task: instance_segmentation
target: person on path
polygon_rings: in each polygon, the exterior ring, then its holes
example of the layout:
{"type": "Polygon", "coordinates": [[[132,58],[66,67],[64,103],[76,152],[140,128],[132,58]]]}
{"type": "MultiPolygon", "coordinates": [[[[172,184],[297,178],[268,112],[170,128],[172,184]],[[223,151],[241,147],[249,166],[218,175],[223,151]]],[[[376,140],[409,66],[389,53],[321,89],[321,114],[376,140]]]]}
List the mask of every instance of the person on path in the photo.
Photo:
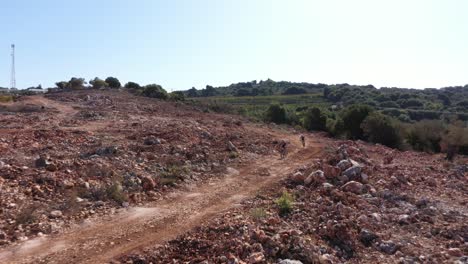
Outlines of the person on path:
{"type": "Polygon", "coordinates": [[[281,142],[279,144],[280,159],[284,159],[286,157],[287,153],[287,142],[285,140],[281,140],[281,142]]]}
{"type": "Polygon", "coordinates": [[[302,133],[300,136],[300,140],[302,144],[302,145],[304,149],[306,143],[305,142],[305,137],[302,133]]]}

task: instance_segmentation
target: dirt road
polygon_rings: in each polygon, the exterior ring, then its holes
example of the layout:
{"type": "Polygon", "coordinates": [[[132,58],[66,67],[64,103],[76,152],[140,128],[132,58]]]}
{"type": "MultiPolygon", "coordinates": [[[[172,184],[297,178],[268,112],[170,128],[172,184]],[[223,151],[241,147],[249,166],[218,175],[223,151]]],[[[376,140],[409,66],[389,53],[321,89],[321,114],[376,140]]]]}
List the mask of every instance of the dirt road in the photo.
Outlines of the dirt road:
{"type": "MultiPolygon", "coordinates": [[[[256,127],[251,129],[263,129],[265,133],[274,133],[276,137],[286,138],[291,142],[290,155],[284,160],[278,160],[279,156],[264,156],[236,168],[229,168],[225,177],[213,179],[203,184],[175,192],[160,202],[147,204],[143,207],[136,207],[125,209],[109,219],[102,219],[94,222],[90,221],[64,233],[47,237],[41,237],[27,241],[19,245],[8,247],[0,251],[0,263],[107,263],[111,260],[121,255],[146,246],[161,243],[187,231],[225,210],[237,205],[243,200],[256,195],[258,191],[279,181],[295,168],[307,163],[321,153],[322,146],[311,138],[307,139],[309,144],[307,148],[301,148],[298,136],[282,132],[273,132],[267,128],[256,127]],[[258,168],[267,168],[270,176],[263,176],[258,173],[258,168]]],[[[65,119],[75,112],[71,107],[39,97],[34,99],[38,103],[46,104],[59,110],[59,115],[65,119]]]]}
{"type": "MultiPolygon", "coordinates": [[[[313,143],[303,150],[294,145],[292,152],[286,160],[279,160],[277,156],[262,158],[240,169],[230,168],[226,177],[214,180],[207,184],[185,191],[174,193],[171,198],[157,204],[149,204],[145,207],[137,208],[130,208],[109,221],[98,223],[92,223],[63,234],[51,237],[34,239],[18,246],[0,251],[0,263],[105,263],[122,254],[141,247],[166,241],[196,226],[226,209],[236,205],[243,200],[256,194],[258,190],[281,180],[286,174],[319,154],[321,147],[318,143],[313,143]],[[270,176],[260,176],[256,172],[259,167],[268,168],[270,176]]],[[[290,141],[297,140],[294,136],[290,141]]]]}

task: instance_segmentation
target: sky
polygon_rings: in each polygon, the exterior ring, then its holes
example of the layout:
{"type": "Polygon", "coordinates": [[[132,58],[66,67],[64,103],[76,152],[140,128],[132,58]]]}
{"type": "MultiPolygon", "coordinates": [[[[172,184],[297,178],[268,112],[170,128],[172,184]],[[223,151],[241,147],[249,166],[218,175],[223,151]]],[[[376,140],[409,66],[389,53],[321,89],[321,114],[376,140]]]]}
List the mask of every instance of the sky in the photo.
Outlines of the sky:
{"type": "Polygon", "coordinates": [[[44,87],[53,87],[55,82],[76,77],[90,78],[116,76],[122,83],[133,81],[143,84],[158,83],[168,90],[181,90],[193,87],[200,89],[208,85],[219,86],[254,80],[265,80],[324,83],[372,84],[377,87],[433,88],[468,84],[468,1],[464,0],[216,0],[25,0],[7,1],[1,0],[0,33],[0,87],[9,87],[11,63],[10,44],[16,44],[16,77],[18,89],[40,84],[44,87]]]}

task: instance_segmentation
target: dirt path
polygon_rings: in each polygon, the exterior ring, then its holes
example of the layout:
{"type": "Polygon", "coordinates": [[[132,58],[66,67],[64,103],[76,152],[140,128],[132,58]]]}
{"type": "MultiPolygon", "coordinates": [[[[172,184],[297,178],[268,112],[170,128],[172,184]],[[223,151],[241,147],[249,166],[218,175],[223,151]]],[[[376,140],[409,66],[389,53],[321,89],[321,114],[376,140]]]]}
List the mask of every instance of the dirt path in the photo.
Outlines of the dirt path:
{"type": "Polygon", "coordinates": [[[258,190],[281,180],[284,176],[295,168],[310,161],[310,159],[317,156],[321,152],[322,146],[311,139],[307,140],[312,143],[305,149],[299,149],[296,136],[290,136],[289,140],[294,143],[289,158],[280,161],[277,156],[264,157],[238,169],[230,168],[227,175],[221,179],[217,179],[188,191],[178,191],[169,198],[155,204],[149,204],[143,208],[131,208],[115,216],[112,220],[89,224],[59,235],[30,240],[21,245],[4,249],[0,253],[0,263],[105,263],[127,252],[166,241],[198,225],[219,213],[238,204],[243,200],[256,194],[258,190]],[[268,168],[270,175],[266,176],[257,175],[256,171],[260,167],[268,168]]]}

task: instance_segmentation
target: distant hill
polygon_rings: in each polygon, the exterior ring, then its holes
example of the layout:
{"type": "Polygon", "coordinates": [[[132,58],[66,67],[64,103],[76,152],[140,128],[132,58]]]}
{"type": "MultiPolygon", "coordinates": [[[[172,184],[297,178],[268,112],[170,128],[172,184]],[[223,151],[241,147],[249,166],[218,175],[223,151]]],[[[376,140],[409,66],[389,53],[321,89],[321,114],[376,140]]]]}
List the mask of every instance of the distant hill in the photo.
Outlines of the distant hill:
{"type": "Polygon", "coordinates": [[[399,88],[386,88],[388,87],[377,88],[372,85],[364,85],[336,84],[331,85],[325,84],[299,83],[282,81],[278,82],[269,79],[265,81],[260,81],[242,82],[220,87],[206,86],[205,89],[198,90],[194,88],[183,92],[188,97],[210,97],[214,96],[225,97],[260,96],[301,94],[321,94],[325,100],[331,103],[343,105],[360,104],[364,104],[383,109],[405,109],[415,111],[425,111],[468,113],[468,85],[462,86],[447,87],[438,89],[433,88],[421,89],[399,88]]]}

